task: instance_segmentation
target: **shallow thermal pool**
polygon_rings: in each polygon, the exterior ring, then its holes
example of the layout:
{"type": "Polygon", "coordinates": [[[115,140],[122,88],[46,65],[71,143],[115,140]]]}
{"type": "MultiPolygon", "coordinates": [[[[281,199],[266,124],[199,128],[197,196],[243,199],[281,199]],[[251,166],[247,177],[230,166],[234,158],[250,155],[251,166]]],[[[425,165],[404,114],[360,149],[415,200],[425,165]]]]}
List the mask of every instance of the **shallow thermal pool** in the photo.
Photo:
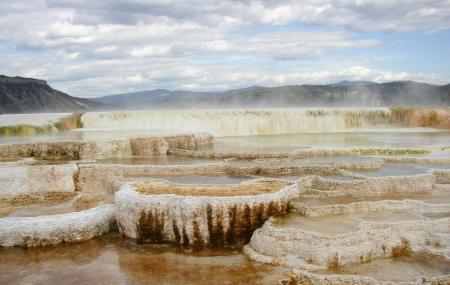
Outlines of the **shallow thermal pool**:
{"type": "Polygon", "coordinates": [[[81,210],[70,202],[66,202],[68,203],[64,203],[57,205],[32,205],[27,207],[23,207],[17,208],[11,211],[7,216],[10,217],[31,217],[47,215],[55,215],[79,211],[81,210]]]}
{"type": "Polygon", "coordinates": [[[435,129],[426,130],[419,128],[390,128],[388,129],[378,129],[371,131],[364,130],[360,132],[326,133],[307,133],[297,134],[269,135],[230,137],[219,137],[215,139],[213,144],[202,146],[200,150],[221,152],[230,151],[240,151],[244,152],[253,151],[288,151],[293,149],[310,148],[338,148],[361,147],[392,148],[416,148],[440,146],[450,146],[450,131],[434,130],[435,129]]]}
{"type": "Polygon", "coordinates": [[[116,158],[97,160],[98,163],[107,164],[116,164],[139,165],[194,165],[218,162],[222,160],[210,159],[200,159],[188,157],[181,156],[167,155],[153,155],[151,156],[136,156],[130,157],[116,158]]]}
{"type": "MultiPolygon", "coordinates": [[[[328,176],[320,176],[327,179],[339,180],[343,181],[356,180],[360,180],[365,179],[356,176],[340,175],[332,175],[328,176]]],[[[270,176],[268,177],[282,180],[286,180],[296,182],[303,176],[295,175],[289,175],[287,176],[270,176]]]]}
{"type": "Polygon", "coordinates": [[[0,248],[0,284],[151,284],[275,284],[278,280],[286,278],[291,271],[287,268],[268,265],[251,261],[244,256],[239,248],[208,249],[197,251],[185,247],[156,244],[150,244],[142,245],[123,238],[117,234],[109,234],[92,240],[77,244],[65,244],[53,247],[37,248],[0,248]]]}
{"type": "Polygon", "coordinates": [[[177,175],[179,176],[171,175],[173,176],[167,175],[162,175],[158,176],[156,175],[154,176],[134,176],[129,178],[138,178],[157,179],[161,179],[180,184],[214,184],[219,185],[238,184],[242,182],[250,180],[255,179],[255,177],[244,177],[223,175],[221,176],[191,175],[177,175]]]}
{"type": "Polygon", "coordinates": [[[442,218],[450,215],[450,212],[446,215],[432,216],[428,216],[422,215],[411,210],[393,210],[391,211],[375,211],[367,213],[353,213],[350,215],[339,215],[316,217],[312,217],[302,216],[297,213],[289,213],[273,218],[272,224],[274,227],[294,229],[309,231],[313,231],[328,235],[333,235],[344,234],[357,231],[360,223],[365,222],[394,222],[412,220],[418,220],[438,218],[442,218]]]}
{"type": "Polygon", "coordinates": [[[372,177],[393,176],[401,176],[416,175],[425,173],[433,169],[450,169],[450,163],[417,164],[407,163],[385,163],[382,167],[376,170],[372,171],[352,171],[353,174],[361,175],[366,176],[372,177]]]}
{"type": "Polygon", "coordinates": [[[441,204],[450,203],[450,188],[448,189],[434,189],[433,191],[420,193],[391,193],[382,195],[374,196],[360,196],[358,197],[349,195],[345,196],[331,197],[322,199],[303,197],[296,198],[290,201],[290,204],[295,207],[295,205],[321,206],[337,204],[350,204],[350,203],[367,201],[368,202],[372,201],[393,200],[406,200],[404,199],[422,201],[427,203],[436,204],[441,204]]]}
{"type": "Polygon", "coordinates": [[[271,166],[275,165],[284,166],[288,166],[329,165],[336,164],[359,163],[371,163],[379,159],[374,157],[352,156],[310,156],[312,157],[298,158],[276,158],[250,159],[233,159],[229,161],[231,165],[239,167],[249,167],[257,165],[263,165],[271,166]]]}
{"type": "Polygon", "coordinates": [[[77,212],[90,209],[101,204],[109,203],[113,203],[113,195],[108,195],[106,196],[97,196],[89,198],[74,198],[70,200],[57,203],[56,202],[40,203],[39,202],[31,204],[25,205],[12,205],[8,203],[0,203],[0,217],[32,217],[48,215],[53,215],[64,214],[73,212],[77,212]]]}
{"type": "Polygon", "coordinates": [[[321,274],[362,275],[369,276],[377,280],[382,281],[400,282],[415,281],[418,276],[429,276],[427,277],[446,275],[450,273],[450,262],[436,256],[415,254],[417,255],[407,256],[395,259],[379,259],[373,260],[369,263],[350,265],[343,266],[339,271],[320,271],[321,274]]]}

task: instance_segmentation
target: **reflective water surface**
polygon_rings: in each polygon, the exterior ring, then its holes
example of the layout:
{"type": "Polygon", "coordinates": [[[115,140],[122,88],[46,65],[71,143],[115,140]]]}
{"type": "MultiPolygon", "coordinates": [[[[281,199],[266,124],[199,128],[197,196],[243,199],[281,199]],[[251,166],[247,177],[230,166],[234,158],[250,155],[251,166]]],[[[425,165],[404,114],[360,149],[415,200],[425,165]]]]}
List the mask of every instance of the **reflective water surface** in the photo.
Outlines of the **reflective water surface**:
{"type": "Polygon", "coordinates": [[[415,148],[439,146],[450,146],[450,131],[441,130],[439,131],[425,131],[419,128],[413,129],[399,128],[397,129],[385,129],[357,132],[329,133],[305,133],[301,134],[269,135],[230,137],[219,137],[214,139],[214,144],[202,146],[201,150],[215,151],[219,152],[226,151],[288,151],[293,149],[310,148],[347,148],[352,147],[401,148],[415,148]]]}
{"type": "Polygon", "coordinates": [[[128,240],[123,239],[117,234],[110,234],[79,244],[64,244],[59,246],[42,248],[0,248],[0,284],[157,284],[273,284],[277,281],[286,277],[290,272],[288,268],[267,265],[250,261],[237,249],[228,248],[197,251],[181,247],[165,245],[140,245],[128,240]]]}
{"type": "Polygon", "coordinates": [[[107,164],[116,164],[139,165],[195,165],[209,163],[218,162],[222,160],[208,159],[201,159],[181,156],[167,155],[152,155],[150,156],[138,156],[118,158],[113,158],[107,159],[97,160],[98,163],[107,164]]]}
{"type": "MultiPolygon", "coordinates": [[[[256,178],[252,177],[241,177],[224,175],[220,176],[193,175],[167,176],[163,175],[159,176],[154,176],[145,176],[145,178],[152,179],[160,179],[167,180],[174,183],[185,184],[214,184],[219,185],[236,184],[256,178]]],[[[135,176],[131,178],[141,178],[144,176],[135,176]]]]}
{"type": "Polygon", "coordinates": [[[319,273],[332,274],[361,275],[369,276],[381,281],[402,282],[415,281],[418,276],[438,276],[450,274],[450,262],[438,257],[429,255],[422,255],[418,254],[411,256],[407,256],[396,259],[376,259],[368,263],[343,266],[341,270],[337,272],[331,271],[319,273]]]}

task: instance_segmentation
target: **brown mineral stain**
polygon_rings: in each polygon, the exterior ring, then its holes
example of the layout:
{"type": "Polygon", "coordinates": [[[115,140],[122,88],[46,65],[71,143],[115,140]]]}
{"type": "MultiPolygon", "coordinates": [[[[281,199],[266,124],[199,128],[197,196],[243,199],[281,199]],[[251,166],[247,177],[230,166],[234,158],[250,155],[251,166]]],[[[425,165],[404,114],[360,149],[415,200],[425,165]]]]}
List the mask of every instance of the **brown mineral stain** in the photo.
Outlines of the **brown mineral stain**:
{"type": "Polygon", "coordinates": [[[195,215],[194,214],[193,221],[193,244],[194,248],[200,248],[204,246],[200,230],[200,228],[199,224],[197,220],[197,216],[195,215]]]}
{"type": "Polygon", "coordinates": [[[177,225],[176,219],[174,219],[176,218],[172,219],[172,228],[175,236],[175,240],[177,244],[180,244],[181,238],[179,231],[179,229],[177,225]]]}
{"type": "Polygon", "coordinates": [[[136,226],[137,237],[137,241],[141,243],[160,243],[164,241],[164,213],[161,213],[157,210],[153,212],[151,210],[147,212],[142,211],[138,222],[136,226]]]}
{"type": "Polygon", "coordinates": [[[175,246],[140,244],[124,239],[119,234],[109,234],[92,240],[77,244],[64,244],[59,246],[39,248],[0,248],[0,284],[44,284],[48,285],[59,284],[107,284],[111,285],[120,284],[197,284],[201,285],[212,284],[276,284],[278,280],[287,278],[291,271],[283,267],[267,265],[251,261],[242,254],[239,248],[208,249],[193,251],[183,246],[175,246]]]}
{"type": "Polygon", "coordinates": [[[209,203],[207,206],[207,221],[208,227],[209,241],[209,245],[214,246],[222,246],[224,243],[224,237],[225,235],[223,227],[223,221],[222,217],[223,213],[218,211],[216,215],[216,220],[214,224],[213,217],[213,209],[212,207],[209,203]]]}

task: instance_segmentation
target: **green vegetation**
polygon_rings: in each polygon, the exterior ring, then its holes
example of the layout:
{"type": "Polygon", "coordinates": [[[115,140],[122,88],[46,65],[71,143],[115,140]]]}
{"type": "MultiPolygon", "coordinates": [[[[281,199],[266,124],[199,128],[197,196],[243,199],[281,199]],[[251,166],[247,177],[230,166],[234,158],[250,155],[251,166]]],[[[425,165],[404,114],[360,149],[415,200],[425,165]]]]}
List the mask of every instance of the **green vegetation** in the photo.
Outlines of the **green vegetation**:
{"type": "Polygon", "coordinates": [[[62,132],[70,130],[77,128],[83,128],[83,124],[81,120],[83,113],[75,113],[70,115],[48,123],[48,124],[41,126],[35,126],[26,124],[20,125],[8,126],[0,127],[0,136],[29,136],[42,134],[46,134],[54,132],[62,132]]]}
{"type": "Polygon", "coordinates": [[[426,149],[397,149],[371,148],[354,148],[356,149],[351,149],[351,152],[355,154],[364,155],[391,155],[410,154],[426,154],[431,153],[431,151],[426,149]]]}
{"type": "Polygon", "coordinates": [[[30,135],[45,134],[53,131],[53,127],[51,125],[43,126],[20,125],[19,125],[17,126],[10,126],[0,127],[0,135],[3,136],[13,136],[30,135]]]}

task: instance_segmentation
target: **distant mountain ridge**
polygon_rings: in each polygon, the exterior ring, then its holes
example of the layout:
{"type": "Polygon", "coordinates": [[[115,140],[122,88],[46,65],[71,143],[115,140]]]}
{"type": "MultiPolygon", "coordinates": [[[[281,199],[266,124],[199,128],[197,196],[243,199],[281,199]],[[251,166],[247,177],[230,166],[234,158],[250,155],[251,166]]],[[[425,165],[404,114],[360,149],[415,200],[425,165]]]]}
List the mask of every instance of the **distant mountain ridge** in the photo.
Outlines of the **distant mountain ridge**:
{"type": "Polygon", "coordinates": [[[247,108],[294,107],[372,107],[405,105],[406,106],[450,106],[450,84],[441,86],[410,81],[401,81],[382,83],[377,83],[366,81],[342,81],[338,83],[322,85],[293,85],[273,87],[265,87],[257,86],[241,89],[237,89],[220,92],[172,91],[161,89],[106,96],[92,99],[107,105],[136,110],[163,108],[236,108],[243,107],[247,108]]]}
{"type": "Polygon", "coordinates": [[[103,104],[88,99],[73,97],[52,88],[48,85],[46,81],[36,79],[20,77],[11,77],[0,75],[0,113],[23,113],[46,112],[67,112],[92,110],[101,108],[103,104]]]}
{"type": "Polygon", "coordinates": [[[409,81],[401,81],[382,83],[377,83],[366,81],[342,81],[337,83],[321,85],[312,85],[308,84],[271,87],[253,86],[245,88],[214,92],[205,92],[178,90],[174,91],[160,89],[113,95],[89,99],[74,97],[54,89],[43,80],[19,77],[11,77],[0,75],[0,113],[64,112],[106,110],[136,110],[182,108],[235,108],[330,107],[370,107],[393,106],[450,106],[450,84],[440,86],[436,85],[409,81]]]}
{"type": "Polygon", "coordinates": [[[119,94],[95,98],[91,99],[109,106],[121,106],[126,109],[140,109],[172,107],[184,108],[190,108],[199,106],[208,107],[208,105],[214,102],[220,102],[227,97],[240,92],[260,90],[266,88],[259,86],[252,86],[241,89],[234,89],[226,91],[212,92],[187,91],[181,90],[171,91],[164,89],[160,89],[119,94]]]}

